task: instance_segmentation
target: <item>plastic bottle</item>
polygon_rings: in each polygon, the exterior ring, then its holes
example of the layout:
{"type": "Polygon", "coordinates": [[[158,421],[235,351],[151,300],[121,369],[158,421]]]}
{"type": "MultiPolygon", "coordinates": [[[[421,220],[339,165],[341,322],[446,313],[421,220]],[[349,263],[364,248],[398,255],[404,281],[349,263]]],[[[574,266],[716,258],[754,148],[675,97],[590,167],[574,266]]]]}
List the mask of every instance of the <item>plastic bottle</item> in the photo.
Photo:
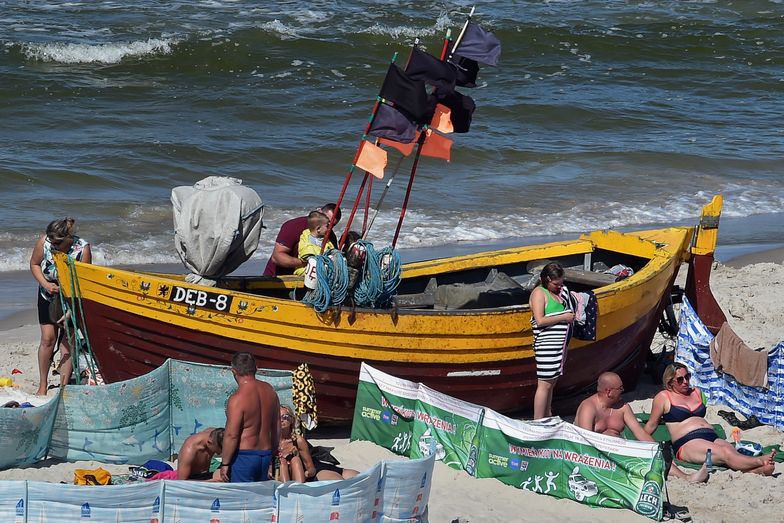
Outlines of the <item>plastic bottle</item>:
{"type": "Polygon", "coordinates": [[[712,451],[709,447],[706,452],[706,457],[705,462],[708,472],[711,472],[712,470],[713,465],[712,460],[712,451]]]}

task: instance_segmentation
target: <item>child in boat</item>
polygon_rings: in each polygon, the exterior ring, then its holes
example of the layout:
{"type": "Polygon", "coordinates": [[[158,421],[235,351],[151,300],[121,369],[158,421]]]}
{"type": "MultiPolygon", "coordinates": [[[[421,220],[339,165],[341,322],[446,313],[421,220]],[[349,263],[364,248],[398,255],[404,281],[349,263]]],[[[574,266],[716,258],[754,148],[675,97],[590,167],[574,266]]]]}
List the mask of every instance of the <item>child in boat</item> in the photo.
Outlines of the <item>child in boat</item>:
{"type": "MultiPolygon", "coordinates": [[[[298,257],[304,261],[309,257],[321,254],[321,246],[329,224],[329,219],[326,214],[320,211],[311,211],[308,216],[308,228],[302,231],[298,245],[298,257]]],[[[304,274],[308,266],[298,268],[294,270],[294,275],[300,276],[304,274]]],[[[334,248],[333,244],[328,241],[325,248],[325,252],[330,249],[334,248]]]]}

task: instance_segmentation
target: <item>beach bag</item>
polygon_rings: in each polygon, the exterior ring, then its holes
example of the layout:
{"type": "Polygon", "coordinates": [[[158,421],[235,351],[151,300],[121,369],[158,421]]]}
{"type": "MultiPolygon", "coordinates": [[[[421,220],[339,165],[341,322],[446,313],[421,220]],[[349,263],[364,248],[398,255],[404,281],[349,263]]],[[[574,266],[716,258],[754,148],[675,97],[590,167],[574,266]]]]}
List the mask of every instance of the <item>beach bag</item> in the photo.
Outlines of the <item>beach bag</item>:
{"type": "Polygon", "coordinates": [[[49,302],[48,311],[50,321],[54,324],[58,324],[64,315],[64,311],[59,296],[54,296],[54,298],[49,302]]]}
{"type": "Polygon", "coordinates": [[[172,471],[173,467],[169,464],[163,461],[151,459],[145,462],[142,467],[148,470],[156,471],[157,472],[172,471]]]}
{"type": "Polygon", "coordinates": [[[74,485],[111,485],[112,474],[100,467],[96,469],[78,469],[74,470],[74,485]]]}

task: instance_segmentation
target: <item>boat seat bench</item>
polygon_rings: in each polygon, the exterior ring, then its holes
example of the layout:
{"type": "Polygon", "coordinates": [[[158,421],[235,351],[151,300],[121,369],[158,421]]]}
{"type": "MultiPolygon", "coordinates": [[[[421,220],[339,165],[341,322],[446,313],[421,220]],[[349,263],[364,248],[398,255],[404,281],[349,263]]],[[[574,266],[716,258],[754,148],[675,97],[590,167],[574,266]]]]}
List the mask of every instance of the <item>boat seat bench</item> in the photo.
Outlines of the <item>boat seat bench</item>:
{"type": "Polygon", "coordinates": [[[564,268],[564,278],[565,282],[583,285],[593,288],[609,285],[616,282],[616,275],[571,268],[564,268]]]}
{"type": "MultiPolygon", "coordinates": [[[[393,299],[397,308],[425,308],[448,309],[454,310],[464,308],[491,308],[510,305],[509,299],[511,295],[521,299],[514,304],[527,304],[528,294],[538,283],[538,278],[533,274],[527,274],[513,278],[507,276],[493,268],[488,277],[488,281],[500,275],[508,288],[508,292],[503,292],[503,298],[499,294],[500,303],[492,304],[493,300],[490,293],[484,293],[485,299],[480,307],[466,305],[462,306],[448,306],[444,303],[445,289],[451,287],[465,289],[466,285],[458,284],[453,284],[438,286],[436,278],[431,278],[422,293],[400,294],[393,299]]],[[[572,268],[564,268],[564,279],[568,283],[587,287],[591,289],[608,285],[615,282],[615,275],[572,268]]],[[[481,289],[476,292],[481,293],[481,289]]],[[[476,299],[471,302],[476,303],[476,299]]]]}
{"type": "MultiPolygon", "coordinates": [[[[586,259],[583,266],[564,267],[564,278],[565,282],[585,286],[593,289],[615,283],[616,279],[616,275],[587,270],[590,266],[590,256],[586,253],[586,259]]],[[[529,274],[538,276],[545,265],[554,260],[544,259],[528,262],[526,269],[529,274]]],[[[530,286],[529,291],[539,284],[538,278],[532,278],[533,283],[529,283],[530,286]]]]}

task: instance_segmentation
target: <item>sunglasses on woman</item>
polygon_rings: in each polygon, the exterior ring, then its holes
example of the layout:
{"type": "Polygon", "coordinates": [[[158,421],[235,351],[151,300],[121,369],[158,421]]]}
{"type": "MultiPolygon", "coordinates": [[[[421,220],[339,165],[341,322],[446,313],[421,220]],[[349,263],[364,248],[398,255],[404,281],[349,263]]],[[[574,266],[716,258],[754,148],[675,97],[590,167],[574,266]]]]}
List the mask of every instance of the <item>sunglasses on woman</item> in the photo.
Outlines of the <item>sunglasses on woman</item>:
{"type": "Polygon", "coordinates": [[[286,414],[284,414],[280,416],[280,419],[285,421],[289,421],[292,419],[290,415],[286,414]]]}
{"type": "Polygon", "coordinates": [[[691,373],[687,373],[684,375],[675,377],[674,380],[679,384],[690,381],[691,375],[691,373]]]}

